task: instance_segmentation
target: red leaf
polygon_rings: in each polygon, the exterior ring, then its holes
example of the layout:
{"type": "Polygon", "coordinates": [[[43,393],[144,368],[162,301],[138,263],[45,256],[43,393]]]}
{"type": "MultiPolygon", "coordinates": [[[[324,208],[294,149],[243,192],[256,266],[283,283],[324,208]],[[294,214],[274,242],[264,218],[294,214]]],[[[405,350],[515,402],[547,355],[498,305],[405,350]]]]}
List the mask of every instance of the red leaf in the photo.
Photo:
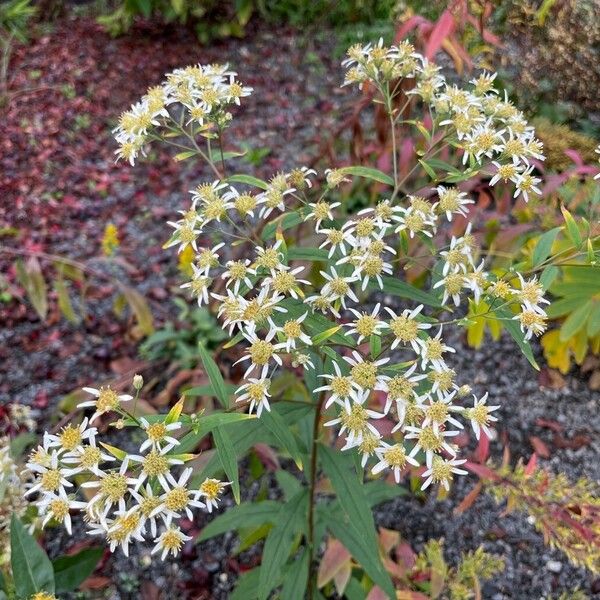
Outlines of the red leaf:
{"type": "Polygon", "coordinates": [[[498,476],[493,470],[486,466],[481,464],[475,463],[471,461],[467,461],[464,465],[467,469],[479,476],[482,479],[486,479],[497,480],[498,476]]]}
{"type": "Polygon", "coordinates": [[[317,581],[317,586],[321,588],[334,578],[340,569],[351,560],[351,555],[341,543],[336,539],[330,538],[327,544],[327,547],[319,566],[317,581]]]}
{"type": "Polygon", "coordinates": [[[525,468],[524,473],[527,476],[531,476],[535,470],[537,463],[537,456],[534,452],[531,457],[525,468]]]}
{"type": "Polygon", "coordinates": [[[458,515],[464,512],[470,508],[473,504],[479,495],[483,487],[481,480],[473,488],[465,497],[460,503],[454,510],[454,514],[458,515]]]}
{"type": "Polygon", "coordinates": [[[436,23],[432,31],[426,46],[425,53],[425,58],[432,59],[441,47],[443,40],[449,36],[454,31],[456,24],[452,14],[447,8],[442,14],[436,23]]]}
{"type": "Polygon", "coordinates": [[[547,445],[539,437],[535,436],[530,436],[529,440],[535,451],[537,455],[541,457],[546,459],[550,457],[550,451],[547,445]]]}
{"type": "Polygon", "coordinates": [[[489,439],[485,432],[481,431],[480,437],[476,451],[476,457],[479,463],[485,463],[489,455],[489,439]]]}

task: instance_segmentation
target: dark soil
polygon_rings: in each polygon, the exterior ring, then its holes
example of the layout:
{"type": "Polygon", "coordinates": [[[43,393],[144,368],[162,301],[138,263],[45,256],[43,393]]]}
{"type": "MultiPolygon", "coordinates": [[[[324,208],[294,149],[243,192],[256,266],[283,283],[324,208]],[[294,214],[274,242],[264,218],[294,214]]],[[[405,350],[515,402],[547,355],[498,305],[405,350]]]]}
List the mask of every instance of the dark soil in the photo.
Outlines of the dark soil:
{"type": "MultiPolygon", "coordinates": [[[[331,129],[353,97],[351,92],[338,89],[343,73],[332,58],[333,36],[310,42],[287,30],[258,29],[242,40],[224,40],[203,49],[185,29],[136,28],[127,37],[111,40],[91,20],[79,19],[62,23],[53,31],[15,50],[12,90],[22,90],[4,113],[0,149],[0,228],[2,246],[86,260],[97,271],[124,279],[149,299],[157,324],[177,314],[168,298],[178,282],[175,255],[160,249],[169,232],[164,222],[188,201],[188,190],[207,174],[195,166],[173,162],[161,149],[134,169],[113,162],[114,143],[109,132],[119,114],[170,69],[195,62],[229,62],[255,91],[239,111],[227,143],[234,149],[239,139],[272,150],[256,171],[260,177],[308,161],[314,153],[317,137],[331,129]],[[108,222],[119,228],[121,266],[108,268],[100,258],[102,232],[108,222]]],[[[37,408],[40,431],[58,421],[57,403],[63,395],[83,385],[102,382],[135,369],[138,343],[127,320],[115,319],[111,310],[114,288],[109,281],[91,279],[92,292],[83,322],[75,327],[59,317],[53,296],[48,321],[40,324],[32,308],[14,299],[0,305],[0,403],[21,402],[37,408]]],[[[454,516],[452,510],[476,482],[472,476],[459,481],[448,499],[438,503],[433,496],[422,505],[415,498],[401,498],[376,509],[378,524],[399,530],[418,552],[427,539],[444,536],[447,560],[454,565],[462,552],[483,546],[506,559],[506,571],[484,589],[483,598],[495,600],[553,598],[578,586],[591,595],[600,594],[600,581],[569,565],[562,553],[549,550],[523,514],[501,515],[503,508],[484,495],[464,515],[454,516]]],[[[544,440],[551,456],[541,464],[574,479],[582,475],[600,479],[598,399],[576,375],[568,377],[564,389],[547,389],[509,339],[473,351],[465,348],[458,334],[453,343],[458,349],[453,365],[463,382],[474,382],[478,393],[487,389],[501,407],[499,431],[507,434],[512,456],[528,458],[532,454],[531,435],[544,440]],[[539,418],[560,422],[564,439],[582,442],[558,445],[548,429],[540,425],[539,418]]],[[[92,580],[91,597],[118,599],[197,598],[228,599],[237,574],[260,563],[258,548],[235,555],[236,537],[230,534],[203,544],[187,546],[179,560],[149,561],[150,546],[126,559],[121,553],[106,557],[92,580]]],[[[70,548],[85,536],[80,522],[72,539],[54,529],[46,533],[45,544],[51,556],[70,548]]],[[[0,253],[0,268],[15,285],[12,257],[0,253]]],[[[246,499],[258,494],[258,482],[242,485],[246,499]]],[[[197,522],[187,524],[193,533],[200,530],[208,517],[199,516],[197,522]]],[[[492,443],[492,457],[499,461],[503,452],[499,442],[492,443]]],[[[268,495],[278,494],[275,483],[268,480],[268,495]]],[[[224,508],[233,501],[226,496],[224,508]]]]}

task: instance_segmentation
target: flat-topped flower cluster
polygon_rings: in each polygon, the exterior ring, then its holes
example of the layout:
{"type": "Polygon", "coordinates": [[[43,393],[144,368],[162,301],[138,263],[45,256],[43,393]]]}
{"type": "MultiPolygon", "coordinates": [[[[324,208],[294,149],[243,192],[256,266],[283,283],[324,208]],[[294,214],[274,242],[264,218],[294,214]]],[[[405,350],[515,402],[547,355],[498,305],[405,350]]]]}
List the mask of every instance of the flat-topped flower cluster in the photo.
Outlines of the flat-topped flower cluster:
{"type": "MultiPolygon", "coordinates": [[[[84,388],[94,399],[79,404],[81,408],[94,407],[94,414],[77,425],[70,423],[55,434],[46,433],[41,444],[31,454],[26,466],[36,476],[25,495],[37,494],[36,504],[42,528],[51,521],[63,524],[70,535],[72,531],[71,511],[83,512],[89,535],[102,535],[113,552],[119,545],[127,556],[131,542],[151,539],[154,543],[153,553],[160,552],[163,559],[169,554],[177,555],[184,543],[191,538],[183,533],[177,522],[183,517],[192,519],[194,510],[205,507],[209,512],[216,507],[223,489],[230,483],[208,478],[195,490],[188,484],[193,468],[186,468],[176,472],[193,455],[176,453],[179,441],[175,436],[183,423],[172,413],[166,417],[136,419],[122,406],[133,399],[132,395],[118,393],[109,386],[98,388],[84,388]],[[126,453],[102,442],[97,443],[98,429],[90,424],[105,414],[116,414],[135,421],[145,434],[138,453],[126,453]],[[86,502],[76,499],[75,492],[78,488],[88,491],[86,502]]],[[[139,393],[139,380],[135,380],[136,394],[139,393]]]]}

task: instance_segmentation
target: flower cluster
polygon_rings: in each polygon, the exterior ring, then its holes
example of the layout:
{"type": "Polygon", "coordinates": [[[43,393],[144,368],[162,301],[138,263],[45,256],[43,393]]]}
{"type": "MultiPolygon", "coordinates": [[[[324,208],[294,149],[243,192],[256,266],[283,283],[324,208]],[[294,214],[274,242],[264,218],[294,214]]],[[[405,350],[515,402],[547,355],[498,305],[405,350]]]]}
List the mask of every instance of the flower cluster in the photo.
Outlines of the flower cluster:
{"type": "Polygon", "coordinates": [[[396,46],[384,47],[381,39],[378,45],[354,46],[348,50],[348,57],[342,64],[348,68],[344,84],[358,83],[360,88],[368,81],[385,97],[394,96],[395,84],[400,78],[414,82],[414,86],[406,91],[406,95],[419,98],[435,114],[435,123],[442,131],[439,141],[450,142],[463,150],[463,164],[473,166],[485,159],[489,160],[495,172],[489,183],[493,186],[501,181],[514,183],[514,198],[521,196],[527,202],[531,194],[542,194],[539,187],[540,179],[533,174],[535,160],[544,161],[542,144],[535,136],[534,128],[528,124],[524,114],[509,101],[506,95],[502,99],[494,85],[496,74],[484,73],[471,81],[470,89],[464,89],[446,81],[439,68],[418,53],[410,43],[403,42],[396,46]]]}
{"type": "Polygon", "coordinates": [[[183,423],[168,416],[150,420],[143,417],[135,419],[122,407],[122,403],[132,400],[132,396],[118,393],[110,387],[85,388],[95,399],[80,404],[81,409],[91,406],[95,409],[91,419],[85,418],[78,426],[71,423],[55,434],[46,433],[41,444],[30,455],[26,468],[36,476],[25,495],[38,494],[36,503],[43,527],[50,521],[62,523],[70,534],[72,530],[71,511],[83,512],[89,535],[102,535],[113,552],[119,545],[127,556],[131,542],[144,540],[148,537],[154,541],[153,553],[160,552],[163,559],[169,554],[177,555],[184,543],[190,539],[177,524],[182,517],[193,518],[194,509],[205,508],[209,511],[216,507],[222,491],[230,483],[208,478],[195,490],[189,484],[193,469],[180,467],[194,455],[174,453],[180,443],[175,436],[183,423]],[[143,430],[145,438],[137,453],[128,453],[98,441],[98,429],[91,426],[91,422],[108,413],[115,413],[133,420],[143,430]],[[75,492],[78,486],[86,493],[86,502],[77,499],[75,492]]]}
{"type": "Polygon", "coordinates": [[[221,130],[227,127],[232,118],[227,108],[234,104],[240,105],[240,99],[249,95],[252,89],[241,84],[236,78],[236,73],[230,70],[227,65],[198,65],[172,71],[160,86],[150,88],[142,99],[121,115],[118,126],[114,130],[115,136],[120,146],[116,153],[118,157],[127,160],[133,165],[140,153],[144,156],[144,146],[153,139],[157,139],[157,132],[164,131],[175,131],[183,135],[193,136],[201,133],[211,135],[209,131],[214,128],[221,130]]]}

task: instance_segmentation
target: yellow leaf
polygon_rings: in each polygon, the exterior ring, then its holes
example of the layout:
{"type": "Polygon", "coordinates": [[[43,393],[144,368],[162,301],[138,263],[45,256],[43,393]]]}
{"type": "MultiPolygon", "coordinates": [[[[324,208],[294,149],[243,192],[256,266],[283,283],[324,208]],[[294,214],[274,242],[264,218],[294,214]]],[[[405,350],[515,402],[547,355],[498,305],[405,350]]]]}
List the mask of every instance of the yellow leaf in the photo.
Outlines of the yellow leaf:
{"type": "Polygon", "coordinates": [[[563,375],[569,371],[571,362],[570,357],[570,340],[566,342],[560,342],[560,331],[556,329],[544,334],[541,339],[541,343],[546,360],[551,368],[557,368],[563,375]]]}
{"type": "Polygon", "coordinates": [[[178,267],[181,273],[191,278],[193,274],[192,264],[195,256],[193,248],[188,244],[178,255],[178,267]]]}

